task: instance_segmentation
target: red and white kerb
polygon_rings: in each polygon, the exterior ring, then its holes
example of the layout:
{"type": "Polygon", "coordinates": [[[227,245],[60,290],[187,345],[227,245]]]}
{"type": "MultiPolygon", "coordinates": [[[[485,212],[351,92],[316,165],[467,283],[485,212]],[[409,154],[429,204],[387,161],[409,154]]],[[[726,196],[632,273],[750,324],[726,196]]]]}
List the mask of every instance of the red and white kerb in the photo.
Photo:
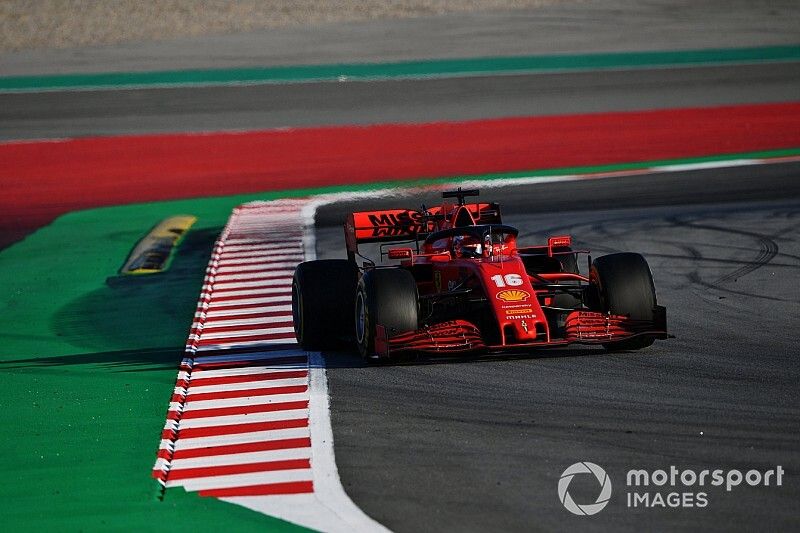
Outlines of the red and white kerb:
{"type": "Polygon", "coordinates": [[[162,435],[153,475],[165,490],[176,486],[321,531],[339,532],[388,531],[356,507],[342,488],[335,462],[324,359],[320,353],[302,351],[294,339],[291,304],[291,286],[294,269],[300,261],[315,259],[313,218],[316,207],[327,201],[338,201],[338,196],[250,203],[236,207],[215,245],[211,257],[162,435]]]}
{"type": "Polygon", "coordinates": [[[309,355],[295,344],[291,311],[291,286],[294,267],[304,259],[302,208],[306,200],[283,200],[275,202],[247,204],[236,208],[214,247],[169,409],[153,476],[166,488],[179,486],[204,496],[223,497],[313,493],[314,487],[311,465],[311,436],[309,426],[309,355]]]}

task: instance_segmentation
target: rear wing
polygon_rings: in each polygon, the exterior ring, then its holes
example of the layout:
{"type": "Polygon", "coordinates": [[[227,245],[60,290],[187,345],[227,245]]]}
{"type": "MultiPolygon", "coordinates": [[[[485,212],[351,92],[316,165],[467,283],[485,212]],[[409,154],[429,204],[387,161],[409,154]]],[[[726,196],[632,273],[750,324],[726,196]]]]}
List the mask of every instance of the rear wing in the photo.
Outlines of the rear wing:
{"type": "MultiPolygon", "coordinates": [[[[356,212],[350,214],[344,223],[345,237],[348,256],[357,253],[359,243],[394,242],[424,239],[429,233],[443,228],[442,222],[452,215],[455,206],[442,206],[428,209],[424,212],[418,210],[402,209],[356,212]]],[[[475,203],[465,205],[475,220],[476,224],[502,224],[499,203],[475,203]]]]}

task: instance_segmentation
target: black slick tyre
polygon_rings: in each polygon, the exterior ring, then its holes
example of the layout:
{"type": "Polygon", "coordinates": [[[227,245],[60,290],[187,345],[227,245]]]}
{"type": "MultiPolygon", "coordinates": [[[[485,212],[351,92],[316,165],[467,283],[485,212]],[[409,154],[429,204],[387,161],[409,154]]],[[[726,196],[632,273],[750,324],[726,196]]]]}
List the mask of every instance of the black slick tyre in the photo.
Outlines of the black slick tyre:
{"type": "Polygon", "coordinates": [[[358,280],[358,269],[353,262],[346,260],[315,260],[299,264],[295,270],[292,287],[292,311],[296,339],[304,350],[322,350],[333,349],[347,340],[347,335],[354,329],[352,308],[358,280]]]}
{"type": "MultiPolygon", "coordinates": [[[[655,289],[650,269],[644,257],[636,253],[616,253],[596,258],[592,263],[589,281],[595,290],[596,304],[600,311],[620,315],[626,315],[635,320],[654,321],[654,312],[657,302],[655,289]]],[[[651,345],[654,341],[653,337],[643,336],[603,345],[608,351],[626,350],[637,350],[651,345]]]]}
{"type": "Polygon", "coordinates": [[[418,326],[418,293],[415,280],[409,271],[396,268],[375,269],[365,272],[358,284],[354,306],[355,336],[360,354],[367,361],[376,360],[375,348],[376,326],[381,325],[386,328],[386,334],[391,335],[416,330],[418,326]]]}

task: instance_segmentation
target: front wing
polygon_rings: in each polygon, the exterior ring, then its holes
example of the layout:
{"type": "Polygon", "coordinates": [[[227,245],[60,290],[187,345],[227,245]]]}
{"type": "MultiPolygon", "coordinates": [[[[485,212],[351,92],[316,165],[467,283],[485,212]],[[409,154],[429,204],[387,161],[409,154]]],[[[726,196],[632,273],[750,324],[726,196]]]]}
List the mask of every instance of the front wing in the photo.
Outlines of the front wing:
{"type": "Polygon", "coordinates": [[[589,345],[608,344],[642,336],[664,339],[668,337],[666,326],[666,309],[662,306],[655,306],[653,321],[634,320],[626,316],[583,310],[576,310],[567,315],[565,322],[565,336],[560,338],[514,344],[489,345],[485,343],[478,327],[466,320],[455,320],[436,324],[413,331],[396,333],[381,325],[376,326],[375,355],[382,358],[412,352],[419,352],[437,354],[453,354],[483,351],[496,352],[534,348],[561,347],[572,344],[584,344],[589,345]]]}

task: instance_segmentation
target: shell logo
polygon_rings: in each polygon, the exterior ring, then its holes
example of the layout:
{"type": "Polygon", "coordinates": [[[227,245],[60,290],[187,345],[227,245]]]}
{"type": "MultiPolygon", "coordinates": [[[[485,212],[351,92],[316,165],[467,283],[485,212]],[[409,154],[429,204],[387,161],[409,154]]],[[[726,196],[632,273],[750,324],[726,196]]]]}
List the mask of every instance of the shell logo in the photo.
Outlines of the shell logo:
{"type": "Polygon", "coordinates": [[[530,298],[530,294],[526,291],[517,289],[499,291],[496,295],[497,298],[505,302],[519,302],[528,300],[530,298]]]}

